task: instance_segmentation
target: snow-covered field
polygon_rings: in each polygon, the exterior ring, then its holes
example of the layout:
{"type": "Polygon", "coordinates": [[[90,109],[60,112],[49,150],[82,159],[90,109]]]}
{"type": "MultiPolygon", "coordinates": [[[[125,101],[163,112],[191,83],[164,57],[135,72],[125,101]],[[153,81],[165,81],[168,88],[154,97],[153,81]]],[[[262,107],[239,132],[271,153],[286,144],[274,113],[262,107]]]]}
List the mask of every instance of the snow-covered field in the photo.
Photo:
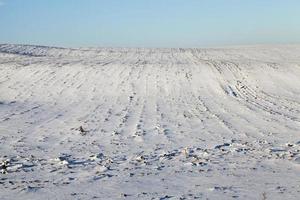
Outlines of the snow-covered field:
{"type": "Polygon", "coordinates": [[[91,48],[71,49],[15,45],[0,45],[0,157],[2,174],[0,174],[0,199],[168,199],[299,199],[300,193],[300,46],[255,46],[209,49],[119,49],[91,48]]]}

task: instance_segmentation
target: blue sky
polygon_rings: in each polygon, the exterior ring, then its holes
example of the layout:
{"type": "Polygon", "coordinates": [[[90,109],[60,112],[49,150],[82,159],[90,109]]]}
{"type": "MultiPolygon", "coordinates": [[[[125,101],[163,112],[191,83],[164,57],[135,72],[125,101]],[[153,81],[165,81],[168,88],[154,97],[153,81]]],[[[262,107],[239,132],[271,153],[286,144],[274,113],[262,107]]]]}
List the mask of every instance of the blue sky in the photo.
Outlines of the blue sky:
{"type": "Polygon", "coordinates": [[[13,43],[32,44],[73,47],[86,46],[138,47],[197,47],[254,44],[300,43],[300,0],[0,0],[0,43],[13,43]]]}

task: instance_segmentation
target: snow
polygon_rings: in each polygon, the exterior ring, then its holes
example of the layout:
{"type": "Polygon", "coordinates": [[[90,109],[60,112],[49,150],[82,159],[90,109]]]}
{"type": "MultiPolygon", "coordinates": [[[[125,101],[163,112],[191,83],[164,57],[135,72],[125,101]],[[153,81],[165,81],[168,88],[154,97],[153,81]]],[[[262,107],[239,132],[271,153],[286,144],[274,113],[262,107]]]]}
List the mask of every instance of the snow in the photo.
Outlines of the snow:
{"type": "Polygon", "coordinates": [[[300,45],[253,46],[203,49],[173,49],[77,48],[73,49],[22,45],[0,45],[0,158],[2,175],[0,173],[0,199],[175,199],[299,199],[300,192],[300,45]]]}

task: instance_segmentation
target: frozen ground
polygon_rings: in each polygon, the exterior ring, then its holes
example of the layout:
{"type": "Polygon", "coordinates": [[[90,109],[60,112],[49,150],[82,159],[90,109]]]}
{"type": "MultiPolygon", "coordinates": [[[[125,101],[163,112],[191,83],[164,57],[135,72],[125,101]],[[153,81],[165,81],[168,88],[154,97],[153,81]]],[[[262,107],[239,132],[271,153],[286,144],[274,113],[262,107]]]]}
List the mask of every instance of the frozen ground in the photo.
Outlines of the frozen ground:
{"type": "Polygon", "coordinates": [[[0,45],[0,157],[2,174],[0,174],[0,199],[193,199],[299,199],[300,193],[300,46],[257,46],[214,49],[72,49],[11,45],[0,45]]]}

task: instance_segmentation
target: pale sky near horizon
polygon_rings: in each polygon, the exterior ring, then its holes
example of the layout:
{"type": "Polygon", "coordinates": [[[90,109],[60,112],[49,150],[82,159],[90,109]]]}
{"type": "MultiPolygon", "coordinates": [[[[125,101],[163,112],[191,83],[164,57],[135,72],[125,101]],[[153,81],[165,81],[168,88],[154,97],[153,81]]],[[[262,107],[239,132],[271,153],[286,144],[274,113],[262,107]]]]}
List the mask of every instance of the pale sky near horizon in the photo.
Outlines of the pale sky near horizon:
{"type": "Polygon", "coordinates": [[[134,47],[197,47],[252,44],[289,44],[300,43],[300,0],[0,0],[0,43],[32,44],[70,47],[89,46],[134,47]]]}

